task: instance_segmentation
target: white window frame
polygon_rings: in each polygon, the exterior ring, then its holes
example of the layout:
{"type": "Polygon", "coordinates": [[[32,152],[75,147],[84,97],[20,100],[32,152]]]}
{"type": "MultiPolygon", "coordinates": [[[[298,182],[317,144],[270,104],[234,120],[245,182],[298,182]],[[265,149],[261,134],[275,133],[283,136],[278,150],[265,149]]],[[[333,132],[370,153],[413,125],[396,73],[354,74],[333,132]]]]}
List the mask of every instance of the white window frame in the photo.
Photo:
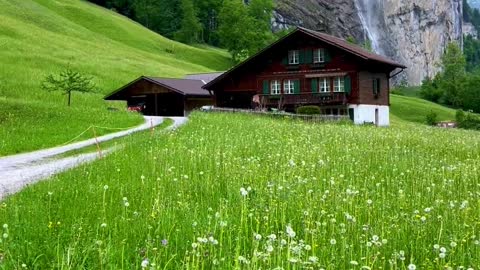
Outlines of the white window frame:
{"type": "Polygon", "coordinates": [[[285,80],[284,83],[284,94],[294,94],[295,91],[294,80],[285,80]]]}
{"type": "Polygon", "coordinates": [[[319,92],[322,93],[329,93],[330,91],[330,78],[320,78],[319,81],[319,92]]]}
{"type": "Polygon", "coordinates": [[[299,50],[290,50],[288,53],[288,61],[289,65],[298,65],[300,61],[299,57],[300,55],[298,54],[300,54],[299,50]]]}
{"type": "Polygon", "coordinates": [[[314,49],[313,59],[313,63],[316,64],[321,63],[325,63],[325,50],[324,48],[314,49]]]}
{"type": "Polygon", "coordinates": [[[334,77],[334,92],[345,92],[345,78],[343,77],[334,77]]]}
{"type": "Polygon", "coordinates": [[[281,82],[278,80],[272,80],[270,84],[270,94],[273,95],[280,95],[281,93],[281,82]]]}

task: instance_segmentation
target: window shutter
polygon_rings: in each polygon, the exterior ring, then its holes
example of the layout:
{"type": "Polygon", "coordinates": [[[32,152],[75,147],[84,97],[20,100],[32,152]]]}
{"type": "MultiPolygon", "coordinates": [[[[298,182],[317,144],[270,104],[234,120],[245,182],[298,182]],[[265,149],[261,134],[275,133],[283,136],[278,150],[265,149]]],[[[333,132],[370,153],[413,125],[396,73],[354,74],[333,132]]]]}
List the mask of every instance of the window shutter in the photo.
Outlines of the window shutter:
{"type": "Polygon", "coordinates": [[[377,87],[377,83],[376,79],[371,80],[373,81],[373,95],[377,95],[378,94],[377,87]]]}
{"type": "Polygon", "coordinates": [[[263,94],[264,94],[268,95],[270,92],[269,82],[268,80],[264,80],[263,83],[263,94]]]}
{"type": "Polygon", "coordinates": [[[305,52],[304,50],[300,50],[298,51],[299,57],[299,64],[304,64],[305,62],[305,52]]]}
{"type": "Polygon", "coordinates": [[[347,75],[347,77],[346,75],[344,79],[345,85],[345,92],[348,94],[352,93],[351,92],[351,79],[349,75],[347,75]]]}
{"type": "Polygon", "coordinates": [[[326,63],[330,62],[332,57],[329,50],[325,49],[324,48],[325,59],[325,63],[326,63]]]}
{"type": "Polygon", "coordinates": [[[311,89],[313,93],[317,93],[319,90],[318,83],[318,79],[315,79],[315,78],[311,80],[311,89]]]}
{"type": "Polygon", "coordinates": [[[300,92],[300,80],[295,80],[293,81],[294,83],[294,92],[295,94],[299,94],[300,92]]]}
{"type": "Polygon", "coordinates": [[[305,62],[306,64],[310,64],[313,63],[313,50],[309,49],[305,50],[305,62]]]}
{"type": "Polygon", "coordinates": [[[376,80],[377,80],[377,95],[380,95],[381,89],[381,81],[378,77],[376,80]]]}
{"type": "Polygon", "coordinates": [[[284,57],[282,60],[282,64],[284,65],[288,65],[288,56],[284,57]]]}

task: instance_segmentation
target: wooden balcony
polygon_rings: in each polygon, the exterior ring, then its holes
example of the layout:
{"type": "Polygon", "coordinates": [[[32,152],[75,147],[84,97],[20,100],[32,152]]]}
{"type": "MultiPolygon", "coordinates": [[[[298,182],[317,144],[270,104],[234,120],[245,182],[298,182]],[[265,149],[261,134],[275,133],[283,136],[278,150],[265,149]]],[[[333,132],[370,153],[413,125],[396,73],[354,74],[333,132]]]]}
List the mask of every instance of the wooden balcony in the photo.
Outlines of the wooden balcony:
{"type": "Polygon", "coordinates": [[[316,105],[320,106],[329,105],[343,105],[347,103],[346,93],[341,92],[337,93],[310,93],[292,94],[270,95],[260,95],[260,99],[261,105],[269,107],[282,107],[288,105],[316,105]]]}

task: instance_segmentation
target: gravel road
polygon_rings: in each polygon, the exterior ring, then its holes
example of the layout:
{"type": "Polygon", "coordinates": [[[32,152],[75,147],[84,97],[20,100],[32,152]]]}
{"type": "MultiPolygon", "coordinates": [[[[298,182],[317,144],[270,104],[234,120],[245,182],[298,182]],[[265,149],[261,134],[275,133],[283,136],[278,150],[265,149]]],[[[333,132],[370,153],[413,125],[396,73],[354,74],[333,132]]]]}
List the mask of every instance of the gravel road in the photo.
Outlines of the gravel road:
{"type": "MultiPolygon", "coordinates": [[[[81,164],[92,161],[98,158],[97,153],[80,154],[76,156],[56,159],[51,158],[64,153],[92,145],[96,143],[96,139],[87,140],[67,145],[16,155],[3,157],[0,158],[0,200],[20,190],[27,185],[32,184],[38,181],[49,177],[55,174],[75,167],[81,164]]],[[[96,138],[99,142],[103,142],[132,134],[132,133],[144,130],[160,125],[163,121],[165,117],[159,117],[145,116],[145,123],[137,127],[128,130],[110,134],[96,138]]],[[[169,130],[175,129],[184,124],[188,119],[184,117],[170,117],[175,123],[167,128],[169,130]]],[[[107,152],[102,154],[108,154],[108,150],[107,152]]]]}

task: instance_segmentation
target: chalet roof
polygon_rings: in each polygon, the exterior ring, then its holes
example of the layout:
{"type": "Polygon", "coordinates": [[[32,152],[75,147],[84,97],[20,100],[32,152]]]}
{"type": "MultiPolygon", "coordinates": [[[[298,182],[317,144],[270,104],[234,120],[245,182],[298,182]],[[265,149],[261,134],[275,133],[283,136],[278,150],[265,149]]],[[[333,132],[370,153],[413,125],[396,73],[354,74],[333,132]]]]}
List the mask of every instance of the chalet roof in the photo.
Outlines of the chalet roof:
{"type": "Polygon", "coordinates": [[[288,38],[294,34],[300,32],[322,41],[333,46],[355,55],[363,59],[376,62],[385,64],[393,67],[393,69],[398,68],[406,69],[406,66],[396,62],[388,58],[371,52],[359,46],[350,43],[345,40],[326,34],[304,28],[298,26],[297,29],[280,39],[265,48],[256,54],[239,64],[230,69],[204,85],[203,88],[208,89],[213,85],[221,80],[226,77],[234,71],[248,63],[252,61],[258,56],[262,54],[282,41],[288,38]]]}
{"type": "Polygon", "coordinates": [[[205,84],[202,80],[186,79],[167,78],[155,77],[142,76],[137,79],[107,95],[104,99],[108,100],[112,100],[123,99],[122,92],[129,88],[129,87],[142,80],[145,80],[151,83],[158,85],[185,96],[210,96],[210,93],[206,90],[202,88],[205,84]]]}
{"type": "Polygon", "coordinates": [[[367,60],[375,61],[387,64],[399,68],[406,68],[406,66],[398,63],[388,58],[371,52],[357,45],[351,43],[347,41],[334,36],[304,28],[300,27],[299,26],[298,30],[308,34],[321,40],[329,44],[342,49],[346,51],[356,55],[367,60]]]}
{"type": "Polygon", "coordinates": [[[199,80],[203,81],[206,83],[208,83],[224,73],[223,71],[221,72],[202,73],[192,74],[187,74],[184,78],[184,79],[188,79],[199,80]]]}

